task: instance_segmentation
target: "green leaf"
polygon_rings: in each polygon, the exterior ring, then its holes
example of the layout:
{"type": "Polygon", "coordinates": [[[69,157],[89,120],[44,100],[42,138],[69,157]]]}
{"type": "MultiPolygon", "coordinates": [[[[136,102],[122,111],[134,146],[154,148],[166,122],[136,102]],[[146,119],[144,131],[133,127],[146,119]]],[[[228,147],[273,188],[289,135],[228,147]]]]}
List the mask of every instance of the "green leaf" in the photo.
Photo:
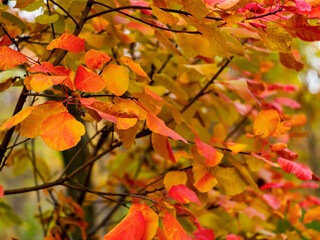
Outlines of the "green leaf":
{"type": "Polygon", "coordinates": [[[40,24],[44,24],[42,25],[49,24],[53,23],[57,21],[58,21],[59,17],[59,15],[58,14],[54,14],[50,16],[48,15],[42,14],[44,15],[41,15],[35,18],[35,21],[39,23],[40,24]]]}
{"type": "Polygon", "coordinates": [[[1,15],[3,18],[11,22],[15,25],[24,30],[28,29],[27,28],[26,24],[19,18],[12,14],[7,12],[2,12],[1,15]]]}
{"type": "Polygon", "coordinates": [[[38,9],[44,5],[42,4],[44,4],[42,0],[37,0],[39,1],[36,1],[28,5],[24,8],[22,10],[30,12],[34,11],[38,9]]]}

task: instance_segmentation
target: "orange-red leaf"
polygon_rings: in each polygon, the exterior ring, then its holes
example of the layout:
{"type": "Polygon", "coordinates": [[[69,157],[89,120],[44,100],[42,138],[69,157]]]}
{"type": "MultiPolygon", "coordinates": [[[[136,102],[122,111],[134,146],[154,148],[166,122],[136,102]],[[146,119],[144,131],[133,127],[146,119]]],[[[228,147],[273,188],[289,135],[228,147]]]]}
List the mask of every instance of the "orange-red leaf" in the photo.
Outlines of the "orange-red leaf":
{"type": "Polygon", "coordinates": [[[148,76],[145,72],[141,67],[140,64],[134,62],[131,58],[124,56],[123,55],[120,59],[122,62],[128,66],[129,66],[130,69],[139,75],[146,77],[148,77],[148,76]]]}
{"type": "Polygon", "coordinates": [[[305,165],[282,158],[277,158],[277,160],[280,166],[285,172],[289,173],[293,173],[297,176],[296,177],[302,180],[308,181],[312,179],[312,176],[313,172],[306,166],[305,165]]]}
{"type": "Polygon", "coordinates": [[[51,116],[66,111],[66,109],[62,103],[60,102],[46,102],[46,103],[42,105],[38,105],[38,107],[34,110],[32,112],[24,121],[22,121],[20,129],[20,134],[25,137],[32,138],[33,138],[40,135],[43,122],[51,116]]]}
{"type": "Polygon", "coordinates": [[[189,240],[193,239],[189,236],[181,226],[179,223],[171,214],[167,213],[166,212],[165,217],[163,223],[164,233],[168,240],[189,240]]]}
{"type": "Polygon", "coordinates": [[[154,114],[150,112],[148,112],[146,122],[149,129],[154,132],[162,135],[170,137],[175,140],[180,140],[186,143],[188,143],[184,138],[171,129],[166,126],[164,122],[164,121],[159,118],[154,114]]]}
{"type": "Polygon", "coordinates": [[[200,154],[205,157],[206,165],[212,167],[217,165],[218,164],[219,164],[223,157],[223,154],[217,151],[214,147],[207,144],[203,142],[198,138],[196,138],[195,141],[197,147],[200,154]]]}
{"type": "Polygon", "coordinates": [[[107,85],[107,89],[111,92],[118,96],[124,94],[127,90],[129,86],[129,75],[125,67],[118,65],[112,64],[108,64],[104,69],[102,73],[102,76],[107,85]]]}
{"type": "Polygon", "coordinates": [[[134,211],[130,213],[129,213],[119,224],[103,237],[106,240],[142,240],[145,232],[145,223],[143,215],[141,211],[134,211]]]}
{"type": "Polygon", "coordinates": [[[6,46],[2,46],[1,48],[0,46],[0,69],[3,70],[7,70],[16,67],[16,66],[24,63],[27,62],[27,59],[25,55],[6,46]]]}
{"type": "Polygon", "coordinates": [[[20,123],[30,115],[33,110],[37,108],[37,106],[31,106],[22,110],[18,113],[16,114],[6,122],[0,127],[0,132],[7,130],[16,125],[20,123]]]}
{"type": "Polygon", "coordinates": [[[62,82],[68,77],[66,76],[52,76],[41,74],[34,74],[36,75],[31,75],[28,80],[31,88],[36,92],[41,92],[45,90],[54,85],[60,84],[62,82]]]}
{"type": "Polygon", "coordinates": [[[48,45],[46,49],[49,50],[53,50],[54,48],[58,48],[66,50],[72,52],[77,53],[83,51],[85,51],[85,40],[74,35],[69,33],[63,33],[60,37],[60,38],[52,40],[50,44],[48,45]]]}
{"type": "Polygon", "coordinates": [[[107,54],[103,52],[98,51],[93,49],[91,49],[85,53],[85,61],[88,68],[92,70],[101,68],[103,65],[111,60],[111,57],[107,54]]]}
{"type": "Polygon", "coordinates": [[[200,201],[198,197],[195,192],[191,190],[186,186],[182,184],[178,184],[180,185],[175,185],[170,188],[169,192],[169,196],[180,202],[185,203],[195,202],[199,205],[201,205],[200,201]]]}
{"type": "Polygon", "coordinates": [[[197,163],[193,165],[193,166],[194,186],[198,189],[197,190],[204,193],[209,191],[217,184],[217,180],[216,179],[210,172],[206,165],[199,163],[197,163]]]}
{"type": "Polygon", "coordinates": [[[85,92],[98,92],[102,90],[106,87],[106,83],[101,76],[100,76],[96,73],[81,65],[80,64],[76,72],[76,76],[74,82],[75,85],[78,90],[85,92]]]}
{"type": "Polygon", "coordinates": [[[76,145],[81,140],[81,136],[85,134],[85,129],[82,123],[76,120],[72,115],[67,112],[63,112],[56,115],[50,116],[47,120],[43,122],[41,136],[45,143],[50,147],[55,150],[62,151],[70,148],[76,145]]]}
{"type": "Polygon", "coordinates": [[[194,232],[193,233],[194,237],[195,235],[195,240],[214,240],[215,238],[214,234],[212,229],[201,229],[199,230],[198,230],[194,232]]]}
{"type": "Polygon", "coordinates": [[[0,198],[4,196],[4,189],[2,185],[0,185],[0,198]]]}

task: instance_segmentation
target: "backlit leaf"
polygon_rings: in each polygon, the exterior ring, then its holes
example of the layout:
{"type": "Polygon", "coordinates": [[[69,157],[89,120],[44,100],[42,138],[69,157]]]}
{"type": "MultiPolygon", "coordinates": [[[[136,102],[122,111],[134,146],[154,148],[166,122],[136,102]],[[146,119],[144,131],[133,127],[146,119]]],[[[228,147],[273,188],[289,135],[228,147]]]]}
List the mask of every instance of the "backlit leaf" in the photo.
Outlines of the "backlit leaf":
{"type": "Polygon", "coordinates": [[[152,11],[155,16],[161,21],[164,23],[169,24],[171,26],[175,24],[179,21],[179,19],[175,17],[171,14],[167,12],[166,12],[159,8],[152,5],[151,4],[152,11]]]}
{"type": "Polygon", "coordinates": [[[29,79],[30,88],[36,92],[41,92],[45,90],[54,85],[56,85],[61,83],[68,77],[66,76],[53,76],[41,74],[36,74],[28,77],[29,79]]]}
{"type": "Polygon", "coordinates": [[[131,58],[124,56],[123,55],[120,59],[122,62],[128,66],[129,66],[130,69],[139,75],[144,77],[148,77],[148,76],[138,63],[134,62],[131,58]]]}
{"type": "Polygon", "coordinates": [[[23,121],[22,121],[20,129],[20,134],[25,137],[32,138],[33,138],[40,135],[41,133],[42,126],[43,122],[51,116],[66,111],[66,109],[62,103],[60,102],[48,102],[44,104],[37,106],[37,108],[33,110],[31,114],[23,121]]]}
{"type": "Polygon", "coordinates": [[[197,163],[193,165],[193,169],[194,185],[197,189],[199,191],[203,193],[210,191],[217,183],[217,181],[216,179],[211,173],[206,165],[199,163],[197,163]]]}
{"type": "Polygon", "coordinates": [[[77,89],[78,89],[84,92],[98,92],[104,89],[107,85],[103,78],[96,73],[81,65],[79,65],[78,69],[77,69],[75,78],[74,83],[77,89]]]}
{"type": "Polygon", "coordinates": [[[168,192],[171,188],[171,187],[175,185],[186,184],[187,180],[187,176],[185,172],[181,171],[169,171],[165,176],[163,181],[164,185],[168,192]]]}
{"type": "Polygon", "coordinates": [[[195,237],[195,240],[214,240],[215,238],[214,234],[212,229],[205,228],[207,229],[201,229],[196,231],[192,233],[195,237]]]}
{"type": "Polygon", "coordinates": [[[305,224],[309,223],[313,221],[320,221],[320,206],[313,208],[307,211],[305,215],[304,216],[303,223],[305,224]]]}
{"type": "Polygon", "coordinates": [[[263,110],[258,113],[254,120],[253,126],[254,134],[258,136],[260,136],[264,138],[268,137],[273,134],[277,127],[280,122],[280,118],[279,113],[275,110],[263,110]]]}
{"type": "Polygon", "coordinates": [[[53,149],[58,151],[62,151],[70,148],[76,145],[81,140],[81,136],[85,134],[85,129],[82,123],[76,120],[72,115],[67,112],[63,112],[56,115],[51,116],[45,121],[43,123],[41,131],[41,137],[46,144],[53,149]]]}
{"type": "Polygon", "coordinates": [[[166,126],[164,122],[164,121],[159,118],[154,114],[150,112],[148,112],[147,116],[147,120],[146,120],[148,128],[152,131],[159,134],[170,137],[175,140],[180,140],[186,143],[188,143],[186,140],[174,131],[166,126]]]}
{"type": "Polygon", "coordinates": [[[3,70],[7,70],[13,68],[26,62],[27,62],[27,59],[25,55],[6,46],[2,46],[1,48],[0,46],[0,69],[3,70]]]}
{"type": "Polygon", "coordinates": [[[98,51],[93,49],[91,49],[85,53],[85,61],[88,68],[92,70],[101,68],[103,65],[111,60],[111,57],[107,54],[103,52],[98,51]]]}
{"type": "Polygon", "coordinates": [[[202,0],[182,0],[183,5],[187,11],[188,12],[192,14],[197,20],[199,20],[205,17],[205,16],[209,14],[209,11],[206,6],[202,0]]]}
{"type": "Polygon", "coordinates": [[[129,75],[125,67],[118,65],[112,64],[108,64],[104,69],[102,73],[103,78],[106,83],[106,88],[111,92],[118,96],[120,96],[124,94],[127,90],[129,86],[129,75]]]}
{"type": "Polygon", "coordinates": [[[76,53],[80,52],[85,51],[85,40],[74,35],[69,33],[63,33],[60,37],[60,38],[52,40],[50,44],[48,45],[46,49],[48,50],[52,50],[56,48],[64,49],[65,50],[76,53]]]}
{"type": "Polygon", "coordinates": [[[175,54],[179,55],[179,56],[183,55],[181,53],[173,44],[162,32],[155,30],[154,33],[155,37],[157,38],[159,42],[169,50],[175,54]]]}
{"type": "Polygon", "coordinates": [[[38,107],[36,106],[31,106],[22,110],[16,114],[2,125],[0,128],[0,132],[5,131],[16,125],[20,123],[30,115],[32,111],[36,109],[38,107]]]}
{"type": "Polygon", "coordinates": [[[191,240],[192,238],[193,237],[189,236],[181,226],[179,223],[171,214],[167,213],[166,212],[163,222],[163,227],[165,235],[168,240],[191,240]]]}
{"type": "Polygon", "coordinates": [[[199,205],[201,205],[200,201],[197,196],[195,192],[191,190],[183,184],[178,184],[180,185],[175,185],[170,188],[169,192],[169,196],[180,202],[185,203],[194,202],[198,204],[199,205]]]}
{"type": "Polygon", "coordinates": [[[311,180],[313,172],[306,166],[305,165],[282,158],[277,158],[277,160],[280,166],[285,172],[290,173],[294,173],[296,176],[298,178],[305,181],[311,180]]]}
{"type": "Polygon", "coordinates": [[[291,51],[292,39],[289,33],[282,28],[280,27],[269,27],[259,32],[259,36],[260,36],[262,41],[266,47],[272,51],[282,53],[286,53],[291,51]]]}
{"type": "Polygon", "coordinates": [[[157,154],[165,159],[172,160],[170,161],[176,162],[173,152],[167,137],[153,132],[152,135],[151,140],[152,138],[152,145],[154,150],[157,154]]]}
{"type": "Polygon", "coordinates": [[[217,165],[218,164],[219,164],[223,157],[223,154],[217,151],[214,147],[207,144],[203,142],[198,138],[196,138],[195,141],[195,143],[197,147],[200,154],[205,157],[206,165],[212,167],[217,165]]]}

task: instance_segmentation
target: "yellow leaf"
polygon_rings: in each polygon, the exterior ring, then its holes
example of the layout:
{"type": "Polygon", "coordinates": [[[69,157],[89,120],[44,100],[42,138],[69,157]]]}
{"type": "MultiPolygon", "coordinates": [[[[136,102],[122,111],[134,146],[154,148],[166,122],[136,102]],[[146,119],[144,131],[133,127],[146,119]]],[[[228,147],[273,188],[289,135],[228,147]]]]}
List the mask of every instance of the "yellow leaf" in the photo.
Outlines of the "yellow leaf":
{"type": "Polygon", "coordinates": [[[235,195],[239,194],[245,190],[246,190],[249,185],[248,184],[243,178],[239,172],[235,167],[223,167],[217,166],[212,169],[212,173],[216,178],[218,182],[218,183],[217,187],[221,189],[226,195],[235,195]]]}
{"type": "Polygon", "coordinates": [[[217,68],[216,64],[201,64],[191,65],[185,64],[184,66],[187,68],[193,69],[200,73],[201,74],[205,76],[210,78],[211,77],[216,73],[217,69],[217,68]]]}
{"type": "Polygon", "coordinates": [[[52,76],[41,74],[30,75],[30,81],[29,83],[31,88],[36,92],[41,92],[45,90],[54,85],[60,84],[62,82],[68,77],[66,76],[52,76]]]}
{"type": "Polygon", "coordinates": [[[292,39],[289,33],[282,28],[280,27],[269,27],[265,29],[260,31],[259,34],[260,37],[265,46],[272,51],[277,52],[289,52],[291,51],[292,39]]]}
{"type": "Polygon", "coordinates": [[[303,222],[304,224],[309,223],[313,221],[320,221],[320,206],[316,207],[311,209],[312,210],[307,211],[305,215],[304,214],[304,218],[303,222]]]}
{"type": "Polygon", "coordinates": [[[81,136],[85,134],[85,129],[82,123],[76,120],[72,115],[67,112],[63,112],[56,115],[50,116],[47,120],[43,122],[41,134],[41,137],[46,144],[53,149],[58,151],[62,151],[70,148],[76,145],[81,140],[81,136]]]}
{"type": "Polygon", "coordinates": [[[157,7],[153,5],[151,5],[152,11],[155,16],[161,21],[170,25],[171,26],[176,24],[179,20],[178,18],[174,17],[171,13],[167,12],[164,11],[157,7]]]}
{"type": "Polygon", "coordinates": [[[0,127],[0,132],[5,131],[20,123],[30,115],[32,111],[38,107],[39,106],[31,106],[22,110],[16,114],[6,122],[0,127]]]}
{"type": "Polygon", "coordinates": [[[199,20],[203,18],[207,15],[209,14],[209,10],[207,8],[205,4],[202,0],[182,0],[182,2],[184,6],[187,11],[188,12],[192,14],[197,20],[199,20]]]}
{"type": "Polygon", "coordinates": [[[270,110],[264,110],[258,113],[254,120],[253,126],[254,134],[263,138],[269,137],[276,130],[278,125],[280,121],[280,117],[277,111],[272,109],[270,110]]]}
{"type": "Polygon", "coordinates": [[[125,67],[118,65],[112,64],[108,64],[104,69],[102,73],[102,76],[104,80],[105,80],[107,84],[106,88],[111,92],[118,96],[124,94],[127,90],[129,86],[129,75],[125,67]]]}
{"type": "Polygon", "coordinates": [[[175,54],[179,55],[179,56],[183,55],[181,53],[173,44],[162,32],[155,30],[155,36],[161,44],[165,45],[164,46],[175,54]]]}
{"type": "Polygon", "coordinates": [[[172,186],[181,184],[185,185],[187,181],[187,174],[185,172],[179,171],[169,171],[165,176],[163,182],[165,186],[166,190],[168,190],[169,191],[172,186]]]}
{"type": "Polygon", "coordinates": [[[60,102],[48,102],[46,103],[38,106],[38,108],[33,111],[32,112],[21,124],[20,130],[20,134],[24,137],[33,138],[40,135],[43,122],[51,116],[66,111],[66,109],[62,103],[60,102]]]}
{"type": "Polygon", "coordinates": [[[211,58],[215,57],[215,55],[211,50],[210,48],[208,39],[198,35],[181,33],[177,35],[177,43],[178,45],[182,50],[184,54],[187,58],[192,58],[198,56],[198,55],[206,57],[211,58]]]}

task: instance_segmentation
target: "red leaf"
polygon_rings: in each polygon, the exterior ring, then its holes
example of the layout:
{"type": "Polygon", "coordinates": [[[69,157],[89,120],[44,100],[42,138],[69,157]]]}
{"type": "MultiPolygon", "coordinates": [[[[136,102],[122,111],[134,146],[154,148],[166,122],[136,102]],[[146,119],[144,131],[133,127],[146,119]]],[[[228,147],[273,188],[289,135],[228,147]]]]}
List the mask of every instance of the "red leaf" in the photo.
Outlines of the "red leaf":
{"type": "Polygon", "coordinates": [[[207,144],[203,142],[198,138],[196,138],[195,141],[197,147],[200,154],[205,157],[206,165],[212,167],[217,165],[218,164],[219,164],[223,157],[223,154],[217,151],[214,147],[207,144]]]}
{"type": "Polygon", "coordinates": [[[134,211],[130,213],[119,223],[119,224],[103,237],[106,240],[135,240],[144,239],[141,237],[143,237],[145,230],[145,223],[143,215],[141,211],[134,211]]]}
{"type": "Polygon", "coordinates": [[[74,35],[69,33],[63,33],[60,37],[60,38],[52,40],[50,44],[48,45],[46,49],[49,50],[53,50],[54,48],[58,48],[66,50],[71,52],[78,53],[82,51],[85,51],[85,40],[74,35]]]}
{"type": "Polygon", "coordinates": [[[78,90],[85,92],[98,92],[102,90],[106,87],[107,83],[103,80],[103,78],[96,73],[92,71],[81,65],[80,64],[77,70],[76,75],[74,82],[75,85],[78,90]]]}
{"type": "Polygon", "coordinates": [[[184,203],[195,202],[200,206],[201,204],[199,199],[195,192],[194,192],[184,185],[182,184],[178,184],[180,185],[175,185],[170,188],[169,192],[169,196],[180,202],[184,203]]]}
{"type": "Polygon", "coordinates": [[[226,240],[241,240],[241,238],[240,237],[233,234],[229,234],[226,236],[226,240]]]}
{"type": "Polygon", "coordinates": [[[212,229],[200,229],[202,230],[198,230],[194,232],[193,233],[194,237],[195,235],[195,240],[214,240],[215,238],[214,234],[212,229]]]}
{"type": "Polygon", "coordinates": [[[0,185],[0,198],[4,196],[4,189],[2,185],[0,185]]]}
{"type": "Polygon", "coordinates": [[[276,151],[277,154],[283,158],[290,160],[297,160],[298,158],[298,154],[293,152],[287,148],[285,148],[279,151],[276,151]]]}
{"type": "Polygon", "coordinates": [[[271,207],[275,210],[277,210],[281,205],[281,203],[278,198],[271,194],[263,194],[263,196],[262,197],[265,202],[271,207]]]}
{"type": "Polygon", "coordinates": [[[192,240],[191,236],[189,236],[181,226],[179,223],[171,214],[167,213],[166,212],[165,217],[163,223],[164,233],[168,240],[192,240]]]}
{"type": "Polygon", "coordinates": [[[306,166],[296,162],[293,162],[289,160],[282,158],[277,158],[277,160],[280,166],[285,172],[289,173],[293,173],[295,174],[297,178],[307,181],[312,179],[312,176],[313,172],[306,166]]]}
{"type": "Polygon", "coordinates": [[[85,53],[85,61],[88,68],[92,70],[101,68],[103,65],[111,60],[111,57],[107,54],[103,52],[97,51],[93,49],[91,49],[85,53]]]}
{"type": "Polygon", "coordinates": [[[150,112],[148,112],[146,122],[149,129],[154,132],[162,135],[170,137],[175,140],[180,140],[186,143],[188,143],[184,138],[171,129],[166,126],[164,122],[164,121],[159,118],[154,114],[150,112]]]}
{"type": "Polygon", "coordinates": [[[25,55],[6,46],[2,46],[4,47],[0,47],[0,69],[3,70],[7,70],[13,68],[26,62],[27,62],[27,59],[25,55]]]}
{"type": "Polygon", "coordinates": [[[290,98],[284,97],[279,97],[274,99],[274,102],[282,105],[287,106],[293,109],[301,108],[301,105],[296,101],[290,98]]]}

